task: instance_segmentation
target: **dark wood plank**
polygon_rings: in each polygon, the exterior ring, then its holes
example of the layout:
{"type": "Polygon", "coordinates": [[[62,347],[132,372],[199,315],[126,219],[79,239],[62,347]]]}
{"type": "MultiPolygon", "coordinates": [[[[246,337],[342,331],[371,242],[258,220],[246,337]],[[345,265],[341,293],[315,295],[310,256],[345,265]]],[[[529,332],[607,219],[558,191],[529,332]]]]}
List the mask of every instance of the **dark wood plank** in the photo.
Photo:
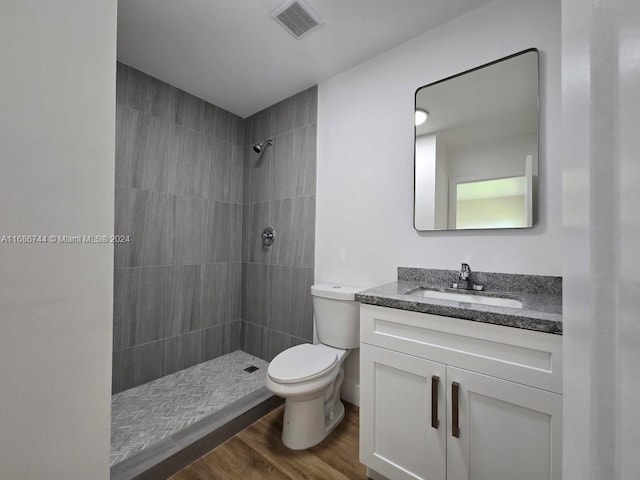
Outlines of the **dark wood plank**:
{"type": "Polygon", "coordinates": [[[289,476],[284,473],[275,465],[257,453],[237,436],[220,446],[171,478],[185,480],[222,480],[235,479],[260,480],[290,480],[289,476]]]}
{"type": "Polygon", "coordinates": [[[358,461],[359,457],[359,409],[351,404],[345,403],[345,417],[328,438],[320,444],[310,449],[312,453],[331,465],[338,471],[348,478],[353,479],[367,479],[366,470],[365,466],[358,461]]]}
{"type": "Polygon", "coordinates": [[[271,418],[258,422],[247,429],[238,436],[256,452],[271,462],[278,465],[291,479],[326,478],[330,478],[338,480],[350,480],[338,472],[331,466],[308,450],[293,451],[284,446],[280,438],[282,421],[281,408],[279,418],[271,418]]]}
{"type": "MultiPolygon", "coordinates": [[[[182,469],[209,452],[249,426],[257,420],[263,418],[266,412],[273,413],[274,408],[282,404],[282,399],[274,396],[257,405],[240,416],[235,418],[221,427],[201,438],[182,450],[160,462],[143,473],[135,477],[135,480],[150,480],[165,479],[182,469]]],[[[184,477],[188,478],[200,478],[198,477],[184,477]]]]}
{"type": "Polygon", "coordinates": [[[345,418],[332,434],[319,445],[306,450],[294,451],[287,448],[281,442],[283,407],[274,410],[227,442],[213,450],[172,477],[171,480],[194,480],[217,479],[232,480],[257,479],[324,480],[328,479],[345,480],[367,480],[366,468],[358,462],[358,448],[359,408],[345,403],[345,418]]]}

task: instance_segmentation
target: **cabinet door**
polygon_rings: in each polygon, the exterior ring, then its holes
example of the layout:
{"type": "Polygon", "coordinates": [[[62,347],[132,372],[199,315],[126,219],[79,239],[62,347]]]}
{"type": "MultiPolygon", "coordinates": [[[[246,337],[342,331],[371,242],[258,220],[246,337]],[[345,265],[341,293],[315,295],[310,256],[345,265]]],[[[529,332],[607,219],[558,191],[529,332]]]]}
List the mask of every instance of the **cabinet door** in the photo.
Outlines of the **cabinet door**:
{"type": "Polygon", "coordinates": [[[452,367],[447,367],[447,393],[448,397],[447,416],[447,480],[561,480],[561,424],[562,396],[554,393],[452,367]],[[454,437],[455,418],[458,417],[459,435],[454,437]]]}
{"type": "Polygon", "coordinates": [[[361,343],[360,358],[361,371],[360,442],[360,461],[375,471],[393,480],[446,480],[446,404],[445,400],[446,370],[445,365],[361,343]],[[438,408],[432,408],[432,388],[436,389],[434,405],[438,408]]]}

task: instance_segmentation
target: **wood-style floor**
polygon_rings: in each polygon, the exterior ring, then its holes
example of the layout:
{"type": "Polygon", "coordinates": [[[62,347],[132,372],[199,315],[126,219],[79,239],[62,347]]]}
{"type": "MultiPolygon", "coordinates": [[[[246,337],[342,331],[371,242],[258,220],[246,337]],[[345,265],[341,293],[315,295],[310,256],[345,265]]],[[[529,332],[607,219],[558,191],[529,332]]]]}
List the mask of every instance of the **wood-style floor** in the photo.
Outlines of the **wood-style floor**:
{"type": "Polygon", "coordinates": [[[359,408],[345,402],[345,418],[332,434],[319,445],[303,451],[291,451],[281,443],[283,407],[279,407],[240,433],[174,475],[170,480],[295,480],[308,479],[367,480],[365,468],[358,460],[358,442],[359,408]]]}

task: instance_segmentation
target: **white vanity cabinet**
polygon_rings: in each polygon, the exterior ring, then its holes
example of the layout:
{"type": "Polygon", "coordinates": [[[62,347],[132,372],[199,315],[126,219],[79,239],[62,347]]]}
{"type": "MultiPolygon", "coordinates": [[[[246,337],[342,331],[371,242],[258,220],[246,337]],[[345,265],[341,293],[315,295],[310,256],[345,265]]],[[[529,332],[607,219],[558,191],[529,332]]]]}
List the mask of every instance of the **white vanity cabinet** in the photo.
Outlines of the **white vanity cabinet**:
{"type": "Polygon", "coordinates": [[[561,354],[562,336],[369,305],[361,305],[360,461],[376,473],[392,480],[408,479],[443,480],[561,480],[561,354]]]}
{"type": "Polygon", "coordinates": [[[367,466],[391,479],[415,479],[444,480],[446,476],[446,414],[445,391],[446,365],[366,344],[361,344],[360,359],[361,370],[360,397],[360,460],[367,466]],[[437,388],[435,418],[439,428],[432,427],[432,390],[437,388]]]}

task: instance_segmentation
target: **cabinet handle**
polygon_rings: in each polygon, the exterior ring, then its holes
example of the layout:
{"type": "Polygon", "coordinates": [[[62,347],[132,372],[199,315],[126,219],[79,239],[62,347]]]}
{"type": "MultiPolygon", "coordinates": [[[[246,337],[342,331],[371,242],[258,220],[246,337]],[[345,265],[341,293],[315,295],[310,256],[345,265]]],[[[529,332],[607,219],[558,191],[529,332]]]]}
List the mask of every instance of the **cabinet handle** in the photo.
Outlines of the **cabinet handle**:
{"type": "Polygon", "coordinates": [[[432,376],[431,386],[432,390],[431,395],[431,424],[432,428],[437,429],[439,428],[438,411],[438,396],[439,380],[439,376],[432,376]]]}
{"type": "Polygon", "coordinates": [[[458,438],[459,438],[460,434],[459,421],[459,389],[460,385],[456,382],[452,382],[452,436],[458,438]]]}

